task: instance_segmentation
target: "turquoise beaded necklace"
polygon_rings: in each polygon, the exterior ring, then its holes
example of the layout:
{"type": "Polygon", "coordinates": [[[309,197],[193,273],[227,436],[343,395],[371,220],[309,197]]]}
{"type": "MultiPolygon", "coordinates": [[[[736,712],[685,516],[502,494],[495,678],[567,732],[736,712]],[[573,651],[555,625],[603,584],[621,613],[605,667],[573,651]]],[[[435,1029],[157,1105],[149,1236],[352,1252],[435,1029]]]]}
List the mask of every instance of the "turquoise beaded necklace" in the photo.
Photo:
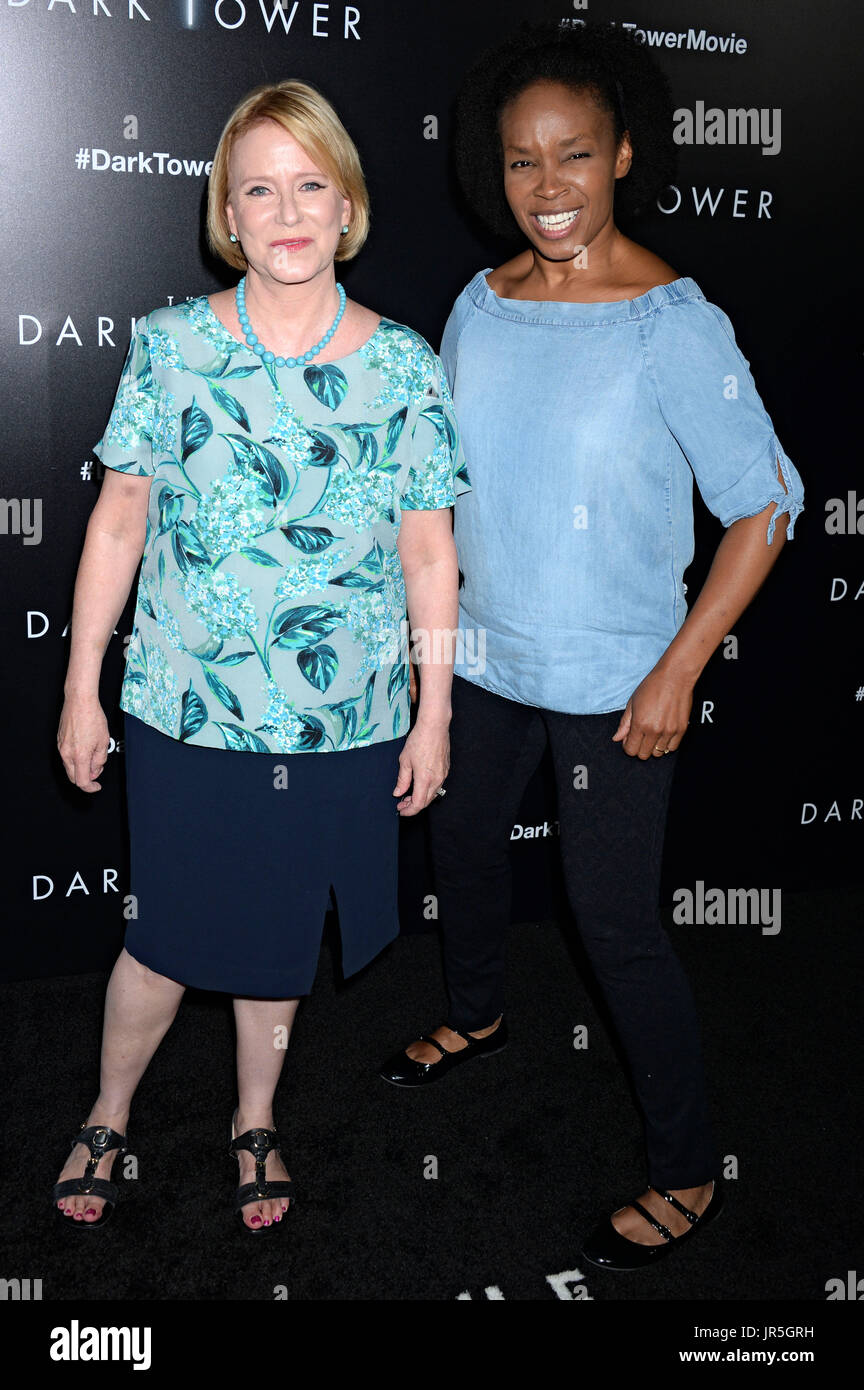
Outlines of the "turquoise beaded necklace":
{"type": "Polygon", "coordinates": [[[264,346],[252,329],[246,308],[245,297],[245,274],[239,282],[235,291],[235,301],[238,318],[247,343],[253,352],[260,357],[263,363],[280,367],[295,367],[309,362],[327,345],[334,335],[342,319],[346,305],[346,294],[342,285],[337,283],[340,305],[334,321],[319,342],[298,357],[288,357],[278,356],[264,346]]]}

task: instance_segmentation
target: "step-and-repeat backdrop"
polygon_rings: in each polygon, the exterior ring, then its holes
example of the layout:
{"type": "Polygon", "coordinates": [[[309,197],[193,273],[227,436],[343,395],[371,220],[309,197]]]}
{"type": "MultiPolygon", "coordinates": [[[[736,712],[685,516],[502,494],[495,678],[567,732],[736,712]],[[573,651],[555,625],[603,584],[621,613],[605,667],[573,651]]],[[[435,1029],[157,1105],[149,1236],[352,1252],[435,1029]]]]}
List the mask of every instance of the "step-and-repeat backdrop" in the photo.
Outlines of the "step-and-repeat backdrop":
{"type": "MultiPolygon", "coordinates": [[[[0,286],[3,428],[0,545],[3,566],[4,972],[13,979],[91,970],[111,964],[122,941],[127,872],[120,681],[134,605],[131,598],[105,656],[103,698],[114,742],[98,794],[88,796],[69,785],[56,751],[74,577],[101,470],[90,449],[103,433],[135,316],[234,282],[206,253],[202,232],[208,162],[233,104],[253,85],[294,75],[314,82],[332,99],[361,150],[373,201],[373,232],[359,259],[341,273],[350,296],[421,331],[436,347],[452,301],[474,272],[505,257],[460,207],[447,147],[452,105],[463,74],[482,48],[525,18],[614,20],[652,48],[672,80],[681,143],[678,174],[634,233],[728,312],[782,442],[804,477],[807,508],[768,583],[714,657],[699,683],[691,725],[682,749],[667,841],[664,904],[719,902],[732,890],[825,888],[854,881],[862,850],[864,675],[860,636],[864,599],[864,487],[858,466],[858,314],[850,301],[857,223],[843,216],[854,146],[843,134],[860,94],[853,84],[862,26],[856,7],[829,0],[469,0],[0,0],[4,274],[0,286]]],[[[554,794],[545,766],[532,782],[512,833],[516,920],[539,919],[560,910],[554,794]]],[[[422,823],[403,824],[402,915],[406,932],[434,927],[434,909],[422,823]]],[[[696,592],[722,532],[701,507],[689,591],[696,592]]]]}

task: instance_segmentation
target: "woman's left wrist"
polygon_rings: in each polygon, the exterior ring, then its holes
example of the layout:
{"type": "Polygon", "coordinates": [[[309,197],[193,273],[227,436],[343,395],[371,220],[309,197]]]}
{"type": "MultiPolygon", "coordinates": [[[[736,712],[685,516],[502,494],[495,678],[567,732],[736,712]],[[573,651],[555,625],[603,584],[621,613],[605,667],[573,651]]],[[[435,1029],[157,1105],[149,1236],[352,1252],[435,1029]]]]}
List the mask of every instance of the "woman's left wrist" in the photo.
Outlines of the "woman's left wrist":
{"type": "Polygon", "coordinates": [[[450,725],[452,714],[451,707],[430,709],[428,706],[424,708],[421,700],[416,716],[415,725],[419,724],[426,728],[435,729],[446,731],[450,725]]]}
{"type": "Polygon", "coordinates": [[[673,679],[677,682],[686,683],[691,687],[695,686],[704,668],[705,661],[683,651],[674,651],[670,649],[660,658],[655,668],[657,672],[673,679]]]}

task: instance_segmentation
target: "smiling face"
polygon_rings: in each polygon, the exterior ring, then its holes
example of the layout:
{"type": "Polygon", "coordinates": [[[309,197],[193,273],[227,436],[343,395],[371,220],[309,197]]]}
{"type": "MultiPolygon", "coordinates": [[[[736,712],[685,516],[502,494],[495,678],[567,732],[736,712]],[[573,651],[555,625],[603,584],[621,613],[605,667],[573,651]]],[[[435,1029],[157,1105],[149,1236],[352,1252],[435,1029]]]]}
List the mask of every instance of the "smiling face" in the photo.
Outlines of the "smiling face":
{"type": "Polygon", "coordinates": [[[283,283],[302,283],[331,268],[340,238],[341,227],[349,222],[351,205],[331,179],[295,139],[277,122],[269,119],[258,123],[235,140],[229,161],[228,194],[225,210],[230,229],[238,238],[250,269],[263,277],[283,283]]]}
{"type": "Polygon", "coordinates": [[[612,216],[615,181],[628,172],[633,154],[626,133],[617,148],[611,114],[598,105],[590,89],[573,90],[558,83],[543,80],[528,87],[503,109],[499,123],[504,162],[504,192],[515,219],[537,250],[545,259],[566,260],[574,257],[578,246],[588,246],[603,229],[613,230],[612,216]]]}

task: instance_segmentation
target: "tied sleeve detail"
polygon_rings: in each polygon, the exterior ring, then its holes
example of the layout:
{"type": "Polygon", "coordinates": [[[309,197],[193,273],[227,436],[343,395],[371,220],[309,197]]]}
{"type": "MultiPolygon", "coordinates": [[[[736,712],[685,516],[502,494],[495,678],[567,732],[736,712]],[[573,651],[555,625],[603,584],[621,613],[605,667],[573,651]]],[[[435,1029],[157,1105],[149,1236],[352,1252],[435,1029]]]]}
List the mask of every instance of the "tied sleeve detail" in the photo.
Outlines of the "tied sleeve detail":
{"type": "Polygon", "coordinates": [[[771,437],[769,458],[775,466],[779,464],[785,490],[778,499],[774,497],[768,499],[778,502],[770,519],[767,532],[767,543],[772,544],[777,518],[787,513],[789,517],[786,533],[786,539],[793,539],[795,521],[804,508],[803,501],[803,488],[800,477],[782,447],[775,434],[771,437]]]}
{"type": "Polygon", "coordinates": [[[776,505],[766,530],[766,542],[771,545],[778,516],[789,515],[788,536],[793,537],[795,519],[803,508],[803,485],[795,467],[778,440],[773,423],[759,395],[748,364],[736,342],[731,323],[722,310],[701,298],[665,305],[640,327],[644,365],[654,385],[661,416],[691,468],[704,502],[725,528],[743,518],[758,515],[773,501],[776,505]]]}
{"type": "Polygon", "coordinates": [[[772,544],[777,519],[784,514],[790,515],[786,538],[793,538],[795,520],[803,509],[803,488],[799,475],[786,454],[776,435],[772,432],[766,445],[752,464],[741,473],[729,487],[717,492],[709,492],[703,482],[701,489],[706,505],[726,528],[740,520],[761,514],[772,502],[776,504],[767,526],[766,543],[772,544]],[[778,464],[783,480],[782,485],[777,475],[778,464]]]}

